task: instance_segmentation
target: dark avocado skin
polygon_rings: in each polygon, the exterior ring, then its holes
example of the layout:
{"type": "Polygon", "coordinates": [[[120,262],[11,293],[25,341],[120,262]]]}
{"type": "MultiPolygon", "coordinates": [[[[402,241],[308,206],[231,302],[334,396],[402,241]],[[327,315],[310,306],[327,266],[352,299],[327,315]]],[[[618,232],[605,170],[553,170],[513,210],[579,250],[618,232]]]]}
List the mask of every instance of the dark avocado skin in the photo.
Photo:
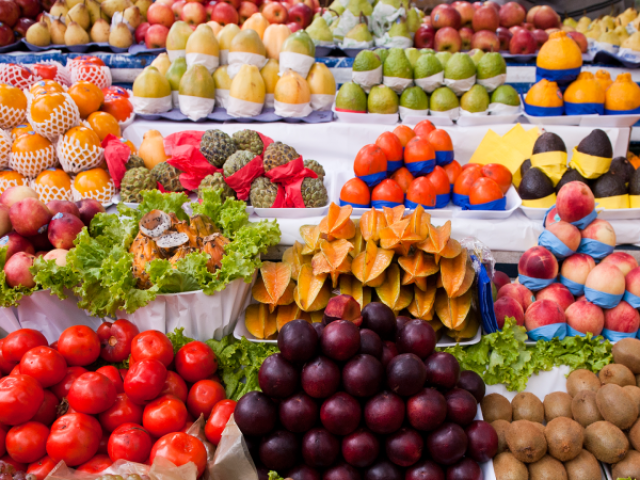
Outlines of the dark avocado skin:
{"type": "Polygon", "coordinates": [[[524,176],[526,173],[531,167],[531,161],[530,159],[526,159],[522,164],[520,168],[521,177],[525,177],[524,176]]]}
{"type": "Polygon", "coordinates": [[[554,193],[553,185],[550,179],[540,170],[536,168],[531,168],[524,174],[518,189],[520,197],[524,200],[533,200],[543,198],[554,193]]]}
{"type": "Polygon", "coordinates": [[[594,129],[591,133],[580,142],[577,148],[579,152],[593,156],[607,158],[612,158],[613,154],[611,143],[605,132],[599,129],[594,129]]]}
{"type": "Polygon", "coordinates": [[[636,169],[638,170],[635,170],[629,181],[629,194],[632,195],[640,195],[640,169],[636,169]]]}
{"type": "Polygon", "coordinates": [[[564,174],[561,179],[556,186],[556,193],[558,193],[562,186],[572,181],[579,181],[588,185],[588,181],[575,169],[568,169],[564,174]]]}
{"type": "Polygon", "coordinates": [[[592,186],[592,190],[595,198],[600,198],[611,197],[620,195],[624,195],[627,191],[624,180],[620,177],[611,173],[608,173],[603,175],[594,181],[592,186]]]}
{"type": "Polygon", "coordinates": [[[617,157],[612,160],[609,170],[609,173],[619,176],[624,180],[625,184],[629,182],[635,170],[632,164],[626,158],[621,156],[622,157],[617,157]]]}
{"type": "Polygon", "coordinates": [[[566,147],[561,137],[554,133],[546,132],[539,136],[534,145],[533,150],[533,154],[536,154],[548,152],[558,151],[567,152],[566,147]]]}

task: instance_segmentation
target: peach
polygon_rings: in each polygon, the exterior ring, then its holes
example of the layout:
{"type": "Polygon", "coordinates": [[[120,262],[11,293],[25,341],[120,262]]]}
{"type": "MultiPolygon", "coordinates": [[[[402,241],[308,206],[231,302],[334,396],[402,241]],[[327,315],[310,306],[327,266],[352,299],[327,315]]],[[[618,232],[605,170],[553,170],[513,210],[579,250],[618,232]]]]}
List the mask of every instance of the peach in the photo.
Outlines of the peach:
{"type": "Polygon", "coordinates": [[[35,249],[30,241],[15,232],[11,232],[6,235],[0,238],[0,248],[7,246],[8,249],[6,259],[8,260],[10,257],[19,252],[23,252],[28,253],[33,255],[35,253],[35,249]]]}
{"type": "Polygon", "coordinates": [[[640,297],[640,267],[636,267],[628,273],[625,277],[625,289],[632,294],[640,297]]]}
{"type": "Polygon", "coordinates": [[[497,300],[505,296],[510,297],[516,300],[521,306],[524,312],[529,307],[534,300],[533,294],[529,289],[522,285],[517,283],[508,284],[499,289],[497,296],[497,300]]]}
{"type": "Polygon", "coordinates": [[[29,197],[13,204],[10,208],[10,218],[15,231],[19,234],[28,237],[37,235],[40,229],[48,224],[52,217],[51,213],[43,202],[34,198],[29,197]]]}
{"type": "Polygon", "coordinates": [[[556,207],[553,207],[549,212],[546,217],[544,225],[544,227],[548,229],[550,225],[551,225],[561,220],[560,219],[558,215],[556,207]]]}
{"type": "Polygon", "coordinates": [[[79,209],[80,214],[80,218],[85,225],[89,226],[94,216],[98,213],[103,213],[106,211],[103,205],[94,199],[85,198],[75,203],[79,209]]]}
{"type": "Polygon", "coordinates": [[[538,279],[553,279],[557,277],[559,268],[556,258],[550,251],[543,247],[539,246],[535,246],[524,252],[518,263],[518,270],[519,274],[538,279]]]}
{"type": "Polygon", "coordinates": [[[525,326],[528,331],[544,326],[559,323],[566,323],[565,314],[558,304],[550,300],[543,299],[535,301],[527,310],[525,313],[525,326]]]}
{"type": "Polygon", "coordinates": [[[55,260],[56,265],[62,267],[66,265],[66,256],[69,250],[61,249],[54,249],[44,255],[43,260],[55,260]]]}
{"type": "Polygon", "coordinates": [[[28,237],[28,239],[34,247],[35,251],[50,251],[53,247],[48,238],[47,230],[34,236],[28,237]]]}
{"type": "Polygon", "coordinates": [[[593,193],[588,186],[584,183],[576,181],[572,181],[564,185],[557,194],[556,207],[558,215],[561,220],[571,223],[578,221],[590,214],[595,209],[595,201],[593,193]]]}
{"type": "Polygon", "coordinates": [[[605,323],[605,315],[601,308],[591,302],[585,301],[579,301],[572,304],[566,309],[565,313],[567,324],[574,329],[585,334],[590,332],[595,336],[600,335],[605,323]]]}
{"type": "Polygon", "coordinates": [[[512,297],[507,296],[503,296],[494,303],[494,310],[499,330],[503,328],[506,317],[513,317],[518,325],[523,326],[525,317],[523,309],[520,303],[512,297]]]}
{"type": "Polygon", "coordinates": [[[9,207],[18,202],[27,198],[32,198],[37,199],[39,198],[38,194],[34,190],[29,187],[25,186],[14,186],[16,187],[11,187],[4,191],[0,196],[0,203],[9,207]]]}
{"type": "Polygon", "coordinates": [[[562,220],[551,224],[547,228],[547,230],[557,237],[566,247],[573,251],[577,250],[579,246],[581,238],[580,232],[577,227],[562,220]]]}
{"type": "Polygon", "coordinates": [[[58,249],[64,249],[68,250],[74,247],[73,243],[76,237],[84,227],[83,222],[77,216],[67,213],[57,213],[52,219],[49,224],[48,233],[49,240],[54,247],[58,249]]]}
{"type": "Polygon", "coordinates": [[[623,274],[618,268],[611,264],[603,264],[601,263],[593,268],[589,274],[586,281],[585,286],[586,287],[597,291],[614,295],[620,295],[624,294],[625,288],[625,279],[623,274]]]}
{"type": "Polygon", "coordinates": [[[586,295],[583,294],[576,298],[576,303],[579,302],[586,302],[586,295]]]}
{"type": "Polygon", "coordinates": [[[604,310],[604,329],[625,333],[632,333],[636,332],[640,326],[640,315],[636,309],[635,309],[625,301],[621,301],[615,308],[604,310]]]}
{"type": "Polygon", "coordinates": [[[495,272],[494,270],[493,281],[494,285],[495,285],[497,290],[500,290],[504,285],[512,283],[509,277],[506,273],[496,270],[495,272]]]}
{"type": "Polygon", "coordinates": [[[610,223],[601,219],[596,219],[588,225],[581,233],[582,238],[586,238],[598,241],[605,244],[615,247],[616,243],[616,235],[614,230],[610,223]]]}
{"type": "Polygon", "coordinates": [[[631,255],[627,253],[623,252],[614,252],[603,259],[601,263],[610,263],[618,267],[625,276],[632,270],[638,267],[638,263],[635,258],[631,255]]]}
{"type": "Polygon", "coordinates": [[[23,252],[18,252],[9,259],[4,266],[4,270],[6,277],[7,284],[12,288],[20,287],[31,288],[35,287],[35,283],[33,276],[29,270],[33,264],[35,257],[34,255],[23,252]]]}
{"type": "Polygon", "coordinates": [[[563,261],[561,270],[560,272],[561,276],[571,281],[581,285],[584,285],[589,274],[595,266],[595,261],[591,256],[581,253],[577,253],[567,258],[563,261]]]}
{"type": "Polygon", "coordinates": [[[74,202],[61,200],[51,200],[46,204],[53,216],[59,213],[68,213],[80,218],[80,212],[77,206],[74,202]]]}
{"type": "Polygon", "coordinates": [[[564,312],[574,301],[574,297],[566,286],[560,283],[554,283],[536,293],[536,300],[540,300],[545,299],[553,301],[559,305],[564,312]]]}
{"type": "Polygon", "coordinates": [[[5,205],[0,204],[0,238],[8,233],[13,229],[10,218],[9,212],[9,208],[5,205]]]}
{"type": "Polygon", "coordinates": [[[353,323],[357,326],[361,325],[363,320],[359,303],[350,295],[342,294],[330,299],[324,311],[323,318],[323,324],[327,325],[332,322],[338,320],[347,320],[353,323]]]}

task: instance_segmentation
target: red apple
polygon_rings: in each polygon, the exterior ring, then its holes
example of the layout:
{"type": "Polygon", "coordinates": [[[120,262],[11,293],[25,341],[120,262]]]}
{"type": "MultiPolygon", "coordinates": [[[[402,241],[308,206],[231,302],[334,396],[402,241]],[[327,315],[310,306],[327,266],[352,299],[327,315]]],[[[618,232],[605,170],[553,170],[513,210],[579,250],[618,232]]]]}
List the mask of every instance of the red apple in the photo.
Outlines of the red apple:
{"type": "Polygon", "coordinates": [[[451,27],[457,30],[461,25],[461,14],[454,8],[447,4],[440,4],[435,7],[431,14],[431,17],[433,26],[436,30],[445,27],[451,27]]]}
{"type": "Polygon", "coordinates": [[[288,13],[288,17],[290,21],[300,24],[301,29],[305,29],[308,25],[309,26],[313,18],[313,12],[311,8],[305,4],[297,4],[290,8],[288,13]]]}
{"type": "Polygon", "coordinates": [[[414,40],[414,46],[419,49],[426,48],[434,49],[434,39],[435,31],[432,26],[422,24],[415,33],[414,40]]]}
{"type": "Polygon", "coordinates": [[[293,33],[302,29],[299,23],[295,22],[291,22],[287,24],[286,24],[290,31],[293,33]]]}
{"type": "Polygon", "coordinates": [[[149,8],[147,12],[147,16],[148,22],[152,25],[158,24],[168,28],[166,29],[170,28],[175,20],[175,16],[170,6],[157,2],[152,4],[149,8]]]}
{"type": "Polygon", "coordinates": [[[527,12],[525,20],[528,24],[529,23],[533,24],[534,17],[537,12],[541,7],[542,6],[534,6],[527,12]]]}
{"type": "Polygon", "coordinates": [[[526,22],[521,26],[526,29],[530,31],[532,31],[536,28],[535,27],[532,23],[526,22]]]}
{"type": "Polygon", "coordinates": [[[320,11],[320,4],[318,0],[303,0],[305,1],[301,3],[303,3],[311,8],[314,13],[314,14],[320,11]]]}
{"type": "Polygon", "coordinates": [[[17,4],[10,0],[2,0],[0,3],[0,20],[6,27],[12,28],[16,24],[18,20],[21,15],[20,8],[17,4]]]}
{"type": "Polygon", "coordinates": [[[520,25],[515,25],[517,26],[510,27],[509,30],[512,35],[513,35],[518,31],[526,28],[520,25]]]}
{"type": "Polygon", "coordinates": [[[31,18],[23,17],[18,20],[18,21],[14,27],[14,31],[19,35],[22,37],[26,37],[26,32],[30,26],[37,22],[31,18]]]}
{"type": "Polygon", "coordinates": [[[510,47],[510,42],[513,35],[510,30],[504,27],[499,27],[496,31],[496,33],[500,42],[500,50],[508,51],[510,47]]]}
{"type": "Polygon", "coordinates": [[[511,1],[500,7],[499,14],[500,25],[507,28],[517,25],[521,24],[524,22],[526,15],[526,10],[519,4],[513,1],[511,1]]]}
{"type": "Polygon", "coordinates": [[[432,28],[432,20],[430,15],[428,15],[424,17],[422,23],[424,25],[431,26],[432,28]]]}
{"type": "Polygon", "coordinates": [[[252,15],[258,12],[258,7],[254,3],[247,1],[242,1],[239,10],[238,9],[240,23],[242,23],[252,15]]]}
{"type": "Polygon", "coordinates": [[[537,29],[535,29],[531,32],[533,36],[537,43],[537,48],[539,49],[548,39],[548,34],[543,30],[537,29]]]}
{"type": "Polygon", "coordinates": [[[205,9],[207,13],[207,17],[210,21],[213,10],[213,9],[218,2],[215,0],[211,0],[205,5],[205,9]]]}
{"type": "Polygon", "coordinates": [[[156,0],[155,4],[156,3],[159,3],[165,5],[169,7],[173,7],[171,6],[178,0],[156,0]]]}
{"type": "Polygon", "coordinates": [[[488,6],[493,7],[497,14],[498,12],[499,14],[500,6],[498,3],[491,1],[485,1],[483,4],[483,6],[488,6]]]}
{"type": "Polygon", "coordinates": [[[136,28],[135,33],[135,39],[136,43],[144,43],[145,41],[146,34],[151,25],[147,22],[143,22],[136,28]]]}
{"type": "Polygon", "coordinates": [[[575,31],[576,32],[568,32],[567,35],[573,39],[578,45],[580,48],[582,53],[586,53],[587,52],[588,44],[585,35],[579,32],[575,31]]]}
{"type": "Polygon", "coordinates": [[[238,12],[232,6],[224,2],[220,2],[213,8],[211,16],[211,20],[215,21],[223,27],[228,24],[238,24],[239,18],[238,12]]]}
{"type": "Polygon", "coordinates": [[[20,8],[23,17],[27,17],[31,19],[35,19],[42,10],[40,3],[36,0],[14,0],[15,2],[20,8]]]}
{"type": "Polygon", "coordinates": [[[474,10],[477,10],[483,6],[483,2],[479,1],[477,1],[472,4],[472,5],[474,8],[474,10]]]}
{"type": "Polygon", "coordinates": [[[482,30],[487,30],[493,32],[495,32],[499,25],[499,17],[497,11],[493,7],[489,6],[483,6],[477,10],[474,14],[472,21],[472,25],[475,32],[478,32],[482,30]]]}
{"type": "Polygon", "coordinates": [[[535,14],[533,19],[533,23],[535,27],[540,29],[545,30],[552,28],[558,28],[560,24],[560,18],[553,8],[547,5],[543,5],[535,14]]]}
{"type": "Polygon", "coordinates": [[[472,20],[475,10],[472,4],[466,1],[455,1],[452,5],[458,12],[461,17],[461,25],[471,25],[472,20]]]}
{"type": "Polygon", "coordinates": [[[145,45],[148,49],[157,48],[165,48],[166,44],[166,40],[169,30],[168,28],[159,24],[154,25],[150,25],[147,29],[145,35],[145,45]]]}
{"type": "Polygon", "coordinates": [[[13,30],[6,25],[0,21],[0,46],[6,46],[15,43],[16,39],[13,30]]]}
{"type": "Polygon", "coordinates": [[[509,50],[511,54],[532,54],[536,52],[537,47],[537,43],[532,33],[525,29],[521,29],[521,30],[515,33],[512,38],[510,44],[509,50]]]}
{"type": "Polygon", "coordinates": [[[436,32],[434,40],[435,51],[448,51],[452,53],[460,52],[462,41],[459,32],[451,27],[444,27],[436,32]]]}
{"type": "Polygon", "coordinates": [[[181,14],[180,19],[193,26],[201,24],[207,22],[207,15],[206,10],[203,4],[196,2],[189,2],[184,5],[181,14]]]}
{"type": "Polygon", "coordinates": [[[179,0],[174,3],[171,7],[171,8],[174,13],[176,19],[180,19],[182,14],[182,11],[187,2],[186,0],[179,0]]]}
{"type": "Polygon", "coordinates": [[[460,36],[462,41],[461,48],[464,51],[471,49],[471,40],[474,34],[473,30],[469,27],[462,27],[459,31],[460,36]]]}
{"type": "Polygon", "coordinates": [[[271,23],[282,24],[287,22],[288,17],[288,13],[286,7],[282,3],[278,2],[268,2],[264,7],[262,11],[262,15],[271,23]]]}
{"type": "Polygon", "coordinates": [[[500,49],[500,41],[495,33],[491,31],[485,30],[481,30],[474,34],[471,40],[471,49],[480,49],[486,52],[498,52],[500,49]]]}
{"type": "Polygon", "coordinates": [[[235,9],[238,10],[240,6],[241,0],[220,0],[222,1],[229,4],[231,6],[235,9]]]}

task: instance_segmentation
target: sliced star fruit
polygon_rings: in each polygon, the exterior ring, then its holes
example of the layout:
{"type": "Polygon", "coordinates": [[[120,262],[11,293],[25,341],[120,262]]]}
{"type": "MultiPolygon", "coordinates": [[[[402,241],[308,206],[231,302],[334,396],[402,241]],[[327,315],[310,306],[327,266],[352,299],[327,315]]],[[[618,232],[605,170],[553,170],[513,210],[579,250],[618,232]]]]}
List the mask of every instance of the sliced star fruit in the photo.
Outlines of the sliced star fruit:
{"type": "Polygon", "coordinates": [[[457,290],[453,291],[450,297],[455,298],[460,296],[466,293],[472,286],[474,282],[475,278],[475,271],[471,260],[467,259],[465,270],[465,274],[463,282],[457,290]]]}
{"type": "Polygon", "coordinates": [[[320,252],[316,253],[312,259],[311,263],[314,275],[326,274],[330,274],[333,287],[336,288],[338,284],[338,278],[340,274],[351,273],[352,260],[348,253],[353,249],[353,245],[347,240],[341,239],[331,242],[324,240],[320,240],[320,252]]]}
{"type": "Polygon", "coordinates": [[[462,250],[459,255],[453,258],[442,258],[440,261],[440,275],[442,280],[443,286],[449,297],[453,297],[453,293],[462,287],[466,272],[466,266],[468,257],[466,250],[462,250]]]}
{"type": "Polygon", "coordinates": [[[364,287],[362,283],[352,275],[341,275],[339,281],[339,286],[340,294],[352,296],[360,305],[361,308],[371,302],[371,287],[364,287]]]}
{"type": "Polygon", "coordinates": [[[352,273],[364,286],[379,287],[384,282],[385,276],[385,271],[391,263],[395,253],[391,250],[380,248],[371,240],[366,243],[365,251],[361,252],[352,262],[352,273]]]}
{"type": "Polygon", "coordinates": [[[260,275],[253,287],[252,292],[254,299],[261,303],[269,305],[270,312],[274,312],[276,305],[289,305],[293,300],[293,290],[295,285],[291,280],[291,267],[287,264],[280,262],[264,262],[260,268],[260,275]]]}
{"type": "Polygon", "coordinates": [[[413,233],[409,227],[410,219],[405,219],[386,227],[380,231],[380,247],[387,249],[392,249],[401,255],[408,255],[411,246],[421,240],[420,236],[414,232],[413,233]]]}
{"type": "Polygon", "coordinates": [[[277,331],[276,312],[271,313],[267,304],[250,304],[245,311],[245,325],[248,332],[258,339],[268,339],[276,334],[277,331]]]}
{"type": "Polygon", "coordinates": [[[310,259],[307,255],[303,255],[302,252],[305,247],[297,241],[295,241],[294,245],[286,249],[283,254],[282,262],[289,265],[291,269],[291,278],[297,281],[299,274],[301,266],[305,263],[309,263],[310,259]]]}
{"type": "Polygon", "coordinates": [[[414,233],[420,237],[420,241],[425,240],[429,234],[429,230],[431,215],[425,212],[424,208],[419,204],[418,207],[409,215],[404,218],[409,219],[409,227],[410,231],[414,233]]]}
{"type": "Polygon", "coordinates": [[[454,239],[450,239],[451,229],[451,221],[447,221],[442,227],[436,227],[429,224],[429,236],[423,241],[417,244],[416,247],[424,252],[433,254],[437,264],[441,257],[450,258],[454,258],[461,252],[462,248],[460,244],[454,239]]]}
{"type": "Polygon", "coordinates": [[[285,324],[297,319],[302,319],[302,311],[295,302],[290,303],[292,304],[286,305],[278,306],[275,312],[276,314],[276,322],[278,333],[285,324]]]}
{"type": "Polygon", "coordinates": [[[318,245],[320,238],[320,229],[318,225],[304,225],[300,227],[300,234],[305,244],[301,252],[302,255],[312,255],[316,253],[319,247],[318,245]]]}
{"type": "Polygon", "coordinates": [[[320,310],[325,308],[331,296],[331,290],[329,284],[326,283],[327,274],[314,275],[311,265],[303,265],[301,269],[298,281],[298,285],[294,288],[293,296],[296,303],[302,311],[310,312],[320,310]]]}
{"type": "Polygon", "coordinates": [[[412,256],[403,256],[398,258],[398,263],[404,272],[402,281],[402,285],[407,285],[414,284],[424,291],[425,291],[427,287],[426,278],[438,272],[440,268],[435,262],[433,257],[427,255],[423,252],[417,249],[412,256]]]}
{"type": "Polygon", "coordinates": [[[446,330],[446,334],[452,338],[457,342],[467,340],[475,337],[480,327],[477,314],[473,308],[469,312],[467,316],[458,330],[446,330]]]}
{"type": "Polygon", "coordinates": [[[350,256],[354,258],[364,250],[366,246],[366,242],[363,237],[361,229],[359,227],[359,222],[357,219],[355,222],[356,227],[355,234],[353,238],[349,240],[352,244],[354,248],[349,252],[350,256]]]}
{"type": "Polygon", "coordinates": [[[438,335],[438,341],[441,337],[443,332],[446,330],[444,326],[440,321],[438,318],[430,320],[428,322],[432,327],[434,330],[438,335]]]}
{"type": "Polygon", "coordinates": [[[426,292],[416,287],[414,289],[414,297],[411,303],[408,307],[409,312],[415,317],[425,320],[430,320],[433,318],[435,297],[436,297],[436,291],[435,280],[428,282],[426,292]]]}
{"type": "Polygon", "coordinates": [[[376,288],[376,293],[381,302],[385,304],[395,311],[398,312],[409,306],[413,298],[413,292],[411,288],[401,286],[400,281],[400,270],[397,264],[393,264],[387,269],[385,282],[380,286],[376,288]]]}
{"type": "Polygon", "coordinates": [[[405,208],[402,204],[392,208],[388,207],[383,207],[383,211],[386,221],[386,225],[391,225],[398,222],[402,220],[404,214],[405,208]]]}
{"type": "Polygon", "coordinates": [[[468,314],[471,307],[472,294],[470,290],[462,296],[450,299],[444,289],[438,289],[435,302],[435,310],[438,317],[445,327],[451,330],[459,330],[468,314]]]}
{"type": "Polygon", "coordinates": [[[361,218],[359,224],[361,233],[364,240],[367,241],[372,240],[377,242],[380,238],[380,231],[387,226],[385,215],[383,211],[377,210],[373,208],[364,213],[361,218]]]}
{"type": "Polygon", "coordinates": [[[350,217],[353,209],[352,205],[348,205],[341,207],[334,203],[331,203],[327,216],[323,218],[319,225],[321,237],[329,241],[336,239],[351,239],[355,234],[355,225],[350,217]]]}

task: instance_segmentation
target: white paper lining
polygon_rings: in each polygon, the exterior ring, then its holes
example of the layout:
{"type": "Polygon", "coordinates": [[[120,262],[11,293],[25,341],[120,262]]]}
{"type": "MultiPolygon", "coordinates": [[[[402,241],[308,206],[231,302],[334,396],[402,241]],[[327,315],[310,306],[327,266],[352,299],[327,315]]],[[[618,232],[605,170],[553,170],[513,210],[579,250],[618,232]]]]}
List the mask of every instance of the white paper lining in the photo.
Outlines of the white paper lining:
{"type": "Polygon", "coordinates": [[[142,114],[155,114],[167,112],[172,109],[172,95],[158,98],[151,98],[131,96],[130,100],[133,105],[135,113],[142,114]]]}
{"type": "Polygon", "coordinates": [[[179,91],[177,90],[173,90],[172,93],[172,103],[174,108],[179,108],[179,91]]]}
{"type": "Polygon", "coordinates": [[[466,79],[458,80],[444,78],[444,84],[450,88],[457,96],[459,96],[471,89],[476,82],[476,75],[474,74],[473,76],[466,79]]]}
{"type": "Polygon", "coordinates": [[[227,65],[228,63],[228,59],[229,51],[228,49],[224,49],[219,51],[219,57],[220,65],[227,65]]]}
{"type": "Polygon", "coordinates": [[[227,114],[234,117],[252,117],[260,114],[264,106],[264,102],[259,103],[255,102],[252,102],[236,98],[229,95],[226,104],[227,114]]]}
{"type": "Polygon", "coordinates": [[[255,65],[259,70],[268,62],[267,58],[263,55],[245,52],[229,52],[228,57],[228,61],[229,65],[227,69],[227,73],[230,79],[233,79],[238,73],[243,65],[255,65]]]}
{"type": "Polygon", "coordinates": [[[383,69],[382,64],[376,68],[372,70],[366,71],[358,71],[352,70],[352,81],[357,84],[361,86],[365,92],[369,93],[372,86],[378,85],[382,83],[383,77],[382,73],[383,69]]]}
{"type": "Polygon", "coordinates": [[[194,65],[203,65],[208,71],[212,75],[219,65],[219,57],[217,56],[200,53],[186,53],[186,62],[188,68],[194,65]]]}
{"type": "Polygon", "coordinates": [[[492,115],[510,115],[517,114],[521,112],[521,106],[516,106],[508,105],[500,103],[490,103],[488,108],[488,112],[492,115]]]}
{"type": "Polygon", "coordinates": [[[430,115],[438,117],[447,117],[451,119],[452,120],[456,120],[460,115],[460,107],[457,107],[450,110],[444,111],[438,111],[430,110],[430,115]]]}
{"type": "Polygon", "coordinates": [[[223,108],[227,108],[227,105],[230,91],[227,89],[216,89],[215,96],[215,100],[217,105],[223,108]]]}
{"type": "Polygon", "coordinates": [[[374,8],[371,16],[370,29],[376,37],[381,37],[389,30],[394,22],[401,16],[405,15],[405,11],[403,7],[397,9],[392,5],[386,4],[378,1],[374,8]]]}
{"type": "Polygon", "coordinates": [[[280,52],[279,59],[279,75],[283,75],[288,69],[290,69],[296,72],[304,78],[306,78],[315,61],[315,57],[293,52],[280,52]]]}
{"type": "Polygon", "coordinates": [[[437,73],[428,77],[418,78],[414,79],[415,84],[421,88],[427,93],[431,93],[444,84],[444,70],[437,73]]]}
{"type": "Polygon", "coordinates": [[[293,104],[280,102],[278,100],[274,100],[275,114],[284,117],[293,117],[297,118],[304,117],[308,116],[312,111],[310,103],[293,104]]]}
{"type": "Polygon", "coordinates": [[[334,94],[311,94],[310,99],[310,103],[312,110],[319,111],[329,111],[334,103],[336,95],[334,94]]]}
{"type": "Polygon", "coordinates": [[[404,49],[413,47],[413,39],[402,36],[398,36],[390,37],[388,31],[381,37],[376,37],[375,42],[376,46],[380,47],[395,48],[400,48],[404,49]]]}
{"type": "Polygon", "coordinates": [[[595,41],[591,47],[590,45],[590,51],[593,50],[596,52],[599,51],[606,51],[615,55],[617,55],[619,51],[620,47],[619,46],[604,42],[595,41]]]}
{"type": "Polygon", "coordinates": [[[393,90],[399,95],[407,88],[411,87],[413,84],[413,79],[408,79],[397,77],[393,77],[383,76],[383,85],[387,86],[393,90]]]}
{"type": "Polygon", "coordinates": [[[636,63],[640,63],[640,51],[634,50],[630,48],[622,48],[622,46],[619,50],[618,55],[621,58],[627,61],[636,63]]]}
{"type": "Polygon", "coordinates": [[[179,95],[180,111],[192,121],[196,121],[206,117],[213,111],[215,104],[215,99],[211,99],[207,98],[184,95],[179,95]]]}
{"type": "Polygon", "coordinates": [[[490,78],[484,79],[477,79],[477,83],[485,87],[488,92],[493,92],[497,88],[505,83],[507,75],[505,73],[490,78]]]}
{"type": "Polygon", "coordinates": [[[186,49],[181,49],[183,50],[167,50],[167,54],[171,62],[172,62],[179,58],[185,58],[186,54],[186,49]]]}
{"type": "Polygon", "coordinates": [[[486,116],[490,113],[488,109],[483,112],[470,112],[465,110],[461,107],[460,106],[459,113],[460,111],[460,116],[470,116],[477,117],[486,116]]]}
{"type": "Polygon", "coordinates": [[[371,41],[359,41],[346,37],[342,41],[341,47],[344,49],[345,48],[368,49],[374,46],[373,38],[371,41]]]}
{"type": "Polygon", "coordinates": [[[265,95],[265,100],[264,104],[265,108],[273,108],[274,106],[274,94],[272,93],[268,93],[266,94],[265,95]]]}
{"type": "MultiPolygon", "coordinates": [[[[334,38],[344,38],[347,33],[360,22],[359,17],[354,16],[350,10],[346,9],[340,16],[338,25],[336,27],[333,31],[334,38]]],[[[370,16],[366,19],[369,20],[370,16]]]]}
{"type": "Polygon", "coordinates": [[[406,107],[400,106],[399,107],[399,112],[401,120],[404,120],[405,117],[416,116],[427,116],[429,112],[429,109],[419,110],[411,109],[406,107]]]}

